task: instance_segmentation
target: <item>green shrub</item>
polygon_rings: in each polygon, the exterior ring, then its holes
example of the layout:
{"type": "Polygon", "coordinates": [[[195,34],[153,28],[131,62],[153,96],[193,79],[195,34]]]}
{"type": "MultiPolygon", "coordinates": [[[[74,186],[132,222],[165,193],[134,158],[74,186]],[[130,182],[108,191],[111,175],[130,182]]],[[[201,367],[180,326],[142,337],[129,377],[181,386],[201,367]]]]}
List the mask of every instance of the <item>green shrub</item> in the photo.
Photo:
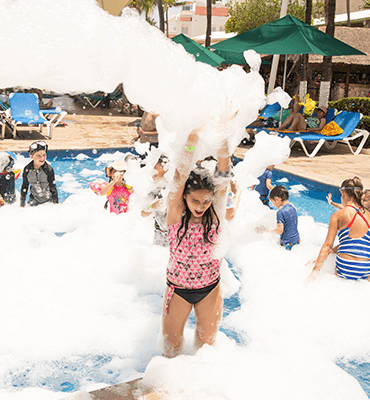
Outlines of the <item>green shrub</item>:
{"type": "Polygon", "coordinates": [[[335,108],[339,111],[345,110],[346,111],[357,112],[361,113],[365,116],[370,116],[370,98],[366,97],[347,97],[349,98],[344,98],[340,100],[335,101],[331,101],[328,103],[330,108],[335,108]]]}
{"type": "MultiPolygon", "coordinates": [[[[350,97],[348,98],[344,98],[340,100],[334,101],[330,101],[327,105],[331,108],[335,108],[339,111],[345,111],[358,112],[364,115],[356,128],[366,130],[370,133],[370,98],[366,97],[350,97]]],[[[370,148],[370,136],[363,147],[365,148],[370,148]]],[[[358,146],[363,138],[360,138],[354,141],[354,146],[358,146]]]]}

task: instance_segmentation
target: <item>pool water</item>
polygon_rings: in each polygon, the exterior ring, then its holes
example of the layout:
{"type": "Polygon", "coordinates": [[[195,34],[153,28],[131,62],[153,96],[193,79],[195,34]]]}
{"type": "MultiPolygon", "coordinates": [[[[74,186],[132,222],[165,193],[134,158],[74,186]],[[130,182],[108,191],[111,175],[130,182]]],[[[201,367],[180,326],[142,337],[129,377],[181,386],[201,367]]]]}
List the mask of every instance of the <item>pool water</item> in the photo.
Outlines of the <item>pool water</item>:
{"type": "MultiPolygon", "coordinates": [[[[55,172],[58,192],[60,202],[62,202],[72,194],[81,189],[87,189],[91,181],[98,178],[105,178],[105,168],[108,164],[109,154],[112,155],[118,151],[122,153],[129,152],[137,154],[134,149],[106,149],[102,150],[76,151],[48,151],[48,161],[52,166],[55,172]]],[[[280,171],[274,169],[272,181],[273,185],[282,185],[288,189],[291,203],[296,207],[299,215],[309,215],[313,217],[316,222],[328,223],[331,215],[335,209],[327,203],[326,197],[329,192],[332,193],[333,201],[340,202],[340,196],[338,188],[313,181],[280,171]]],[[[20,190],[22,179],[16,180],[16,189],[20,190]]]]}
{"type": "MultiPolygon", "coordinates": [[[[54,361],[50,367],[50,376],[39,377],[34,375],[33,371],[37,369],[37,365],[31,365],[13,370],[7,379],[10,385],[17,388],[35,387],[45,387],[57,391],[69,392],[78,390],[82,385],[90,381],[97,382],[104,382],[112,385],[119,382],[119,371],[108,367],[115,355],[111,354],[90,355],[76,358],[75,362],[71,359],[54,361]],[[59,371],[56,375],[55,371],[59,371]]],[[[64,201],[71,195],[80,190],[88,189],[91,181],[98,178],[105,178],[105,168],[110,160],[117,151],[122,152],[130,151],[136,153],[131,149],[124,149],[116,150],[108,150],[74,151],[61,151],[57,152],[49,151],[48,160],[55,172],[60,203],[64,201]]],[[[335,202],[340,202],[339,192],[338,188],[311,181],[306,179],[274,170],[272,182],[274,186],[279,184],[287,188],[290,194],[290,201],[297,209],[299,215],[311,215],[315,221],[328,224],[331,214],[336,210],[327,203],[326,196],[330,192],[335,202]]],[[[336,364],[356,378],[370,398],[370,364],[366,362],[362,363],[349,360],[338,360],[336,364]]],[[[224,316],[240,307],[238,293],[224,301],[224,316]]],[[[228,336],[239,342],[241,341],[236,332],[221,327],[220,329],[228,336]]],[[[16,181],[16,189],[20,192],[21,180],[16,181]]],[[[190,326],[195,325],[194,314],[190,319],[190,326]]]]}

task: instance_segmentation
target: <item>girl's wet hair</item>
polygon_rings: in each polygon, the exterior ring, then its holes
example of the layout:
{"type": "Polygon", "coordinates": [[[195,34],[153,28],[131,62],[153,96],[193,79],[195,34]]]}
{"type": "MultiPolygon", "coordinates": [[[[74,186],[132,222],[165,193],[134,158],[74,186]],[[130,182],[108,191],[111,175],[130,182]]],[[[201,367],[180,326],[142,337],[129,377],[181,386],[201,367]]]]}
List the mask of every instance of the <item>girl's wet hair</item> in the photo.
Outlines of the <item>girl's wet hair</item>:
{"type": "Polygon", "coordinates": [[[340,188],[340,191],[343,191],[350,197],[359,205],[362,206],[363,185],[360,179],[356,175],[354,178],[348,179],[343,181],[340,188]]]}
{"type": "MultiPolygon", "coordinates": [[[[204,168],[198,168],[191,172],[185,184],[183,195],[183,197],[195,191],[200,190],[209,190],[214,196],[215,190],[215,186],[211,177],[204,168]]],[[[220,223],[219,219],[212,204],[205,212],[202,219],[203,231],[203,238],[206,243],[214,243],[209,239],[209,234],[212,228],[213,216],[215,216],[217,223],[216,232],[218,232],[219,223],[220,223]]],[[[190,212],[184,197],[185,212],[182,218],[180,227],[177,233],[177,237],[179,241],[178,246],[186,234],[191,216],[191,210],[190,212]],[[180,237],[180,231],[184,226],[184,231],[180,237]]]]}

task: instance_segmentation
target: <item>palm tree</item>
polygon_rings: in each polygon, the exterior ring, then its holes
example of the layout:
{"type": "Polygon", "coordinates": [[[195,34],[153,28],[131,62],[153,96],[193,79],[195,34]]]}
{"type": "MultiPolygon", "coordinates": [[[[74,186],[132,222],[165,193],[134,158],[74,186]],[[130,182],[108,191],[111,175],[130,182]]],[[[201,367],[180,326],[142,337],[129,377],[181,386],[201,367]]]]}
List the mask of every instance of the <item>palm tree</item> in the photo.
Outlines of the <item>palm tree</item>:
{"type": "MultiPolygon", "coordinates": [[[[309,55],[304,53],[303,57],[302,70],[302,82],[300,85],[300,90],[299,94],[302,99],[304,97],[307,92],[307,79],[308,59],[309,55]]],[[[310,24],[311,24],[312,12],[312,0],[306,0],[305,21],[305,23],[310,24]]]]}
{"type": "Polygon", "coordinates": [[[212,19],[212,0],[207,0],[206,5],[207,3],[207,14],[206,18],[207,22],[206,32],[205,45],[206,48],[210,46],[211,42],[211,37],[212,19]]]}
{"type": "MultiPolygon", "coordinates": [[[[320,95],[319,104],[326,106],[328,102],[330,94],[330,87],[332,76],[332,57],[324,56],[323,60],[322,69],[320,89],[320,95]]],[[[335,25],[335,16],[336,0],[325,0],[325,4],[326,20],[327,24],[326,29],[326,33],[334,37],[335,25]]]]}
{"type": "Polygon", "coordinates": [[[150,16],[152,12],[156,2],[156,0],[132,0],[129,5],[129,7],[135,8],[140,14],[145,13],[145,20],[152,25],[155,25],[155,22],[150,16]]]}
{"type": "Polygon", "coordinates": [[[164,13],[163,4],[162,0],[157,0],[157,4],[159,20],[159,29],[164,33],[165,28],[164,19],[164,13]]]}

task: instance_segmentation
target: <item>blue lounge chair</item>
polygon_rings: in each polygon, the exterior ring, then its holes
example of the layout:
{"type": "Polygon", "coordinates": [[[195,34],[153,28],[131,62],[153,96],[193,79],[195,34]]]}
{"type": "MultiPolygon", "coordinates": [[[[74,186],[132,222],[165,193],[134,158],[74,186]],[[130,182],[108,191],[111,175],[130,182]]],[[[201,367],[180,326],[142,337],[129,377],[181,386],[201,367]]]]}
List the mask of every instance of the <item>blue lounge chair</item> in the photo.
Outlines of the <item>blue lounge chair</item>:
{"type": "Polygon", "coordinates": [[[339,142],[343,142],[347,144],[352,154],[357,155],[360,153],[369,135],[368,131],[356,128],[362,117],[362,114],[354,112],[342,111],[334,118],[334,121],[344,130],[340,135],[328,136],[315,132],[294,132],[290,133],[284,132],[279,133],[279,136],[288,136],[291,140],[290,148],[297,142],[301,144],[302,148],[307,156],[312,158],[317,154],[321,147],[325,144],[327,148],[332,149],[339,142]],[[304,143],[305,142],[318,142],[312,152],[310,154],[304,143]],[[353,149],[350,142],[361,137],[363,138],[356,150],[353,149]]]}
{"type": "Polygon", "coordinates": [[[30,127],[37,125],[39,126],[39,131],[42,132],[43,125],[47,125],[48,135],[51,140],[52,134],[52,126],[51,122],[44,117],[40,111],[39,107],[39,103],[38,96],[34,93],[11,93],[9,97],[10,108],[6,112],[7,116],[10,120],[12,124],[13,128],[13,138],[15,138],[17,131],[17,127],[21,125],[27,125],[30,127]]]}
{"type": "Polygon", "coordinates": [[[260,113],[258,118],[261,119],[266,119],[273,116],[277,112],[281,109],[281,107],[279,103],[277,102],[272,104],[267,104],[260,113]]]}

